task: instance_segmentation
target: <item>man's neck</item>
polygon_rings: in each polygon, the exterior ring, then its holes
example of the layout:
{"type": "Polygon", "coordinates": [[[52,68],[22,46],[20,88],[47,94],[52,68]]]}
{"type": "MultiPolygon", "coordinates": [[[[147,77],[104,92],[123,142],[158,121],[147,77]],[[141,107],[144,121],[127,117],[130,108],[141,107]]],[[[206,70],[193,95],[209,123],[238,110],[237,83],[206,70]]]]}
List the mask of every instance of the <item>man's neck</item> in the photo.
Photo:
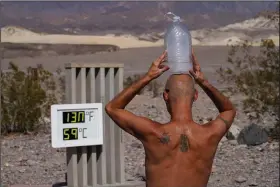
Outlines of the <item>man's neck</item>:
{"type": "Polygon", "coordinates": [[[183,103],[179,104],[178,104],[171,106],[171,114],[170,112],[171,117],[171,121],[176,122],[186,122],[193,121],[192,114],[192,108],[190,104],[186,104],[183,103]]]}

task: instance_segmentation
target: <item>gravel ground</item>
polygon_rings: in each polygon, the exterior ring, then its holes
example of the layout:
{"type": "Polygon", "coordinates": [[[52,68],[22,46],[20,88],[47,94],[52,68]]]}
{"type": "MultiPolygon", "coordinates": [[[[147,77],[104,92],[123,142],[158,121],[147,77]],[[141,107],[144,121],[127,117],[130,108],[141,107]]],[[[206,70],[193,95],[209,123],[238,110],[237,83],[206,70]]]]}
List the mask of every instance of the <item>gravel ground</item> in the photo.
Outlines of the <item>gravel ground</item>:
{"type": "MultiPolygon", "coordinates": [[[[50,142],[51,138],[50,133],[40,133],[36,135],[10,135],[3,138],[2,145],[2,160],[1,175],[3,184],[22,184],[43,185],[65,182],[66,160],[65,149],[53,149],[50,142]]],[[[274,142],[266,143],[258,146],[250,147],[243,145],[238,145],[236,140],[227,140],[224,138],[219,147],[215,159],[212,174],[210,178],[208,187],[243,187],[248,186],[271,187],[279,187],[279,142],[274,142]]],[[[125,168],[127,180],[141,180],[144,173],[144,152],[141,143],[130,135],[125,134],[125,168]]],[[[166,111],[164,103],[161,98],[151,98],[147,92],[145,95],[138,96],[129,104],[128,109],[139,115],[148,117],[160,122],[167,122],[170,118],[166,111]]],[[[193,112],[194,120],[203,124],[208,119],[215,116],[218,113],[213,104],[207,96],[199,90],[199,99],[194,105],[193,112]]],[[[234,124],[241,127],[249,125],[248,115],[239,111],[236,118],[234,124]]],[[[268,126],[273,124],[274,118],[270,116],[266,116],[263,120],[263,126],[268,126]]],[[[236,97],[231,99],[237,104],[240,98],[236,97]]]]}

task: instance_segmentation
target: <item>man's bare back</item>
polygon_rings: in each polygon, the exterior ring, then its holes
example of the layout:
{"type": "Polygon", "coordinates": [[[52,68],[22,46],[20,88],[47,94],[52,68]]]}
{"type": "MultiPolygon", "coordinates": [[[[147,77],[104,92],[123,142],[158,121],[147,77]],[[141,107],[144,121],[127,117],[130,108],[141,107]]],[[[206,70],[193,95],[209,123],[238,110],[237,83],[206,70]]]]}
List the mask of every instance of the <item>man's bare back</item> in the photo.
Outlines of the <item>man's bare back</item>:
{"type": "Polygon", "coordinates": [[[200,125],[190,121],[188,124],[182,124],[170,123],[162,125],[163,124],[155,124],[157,127],[155,133],[149,137],[145,144],[143,142],[146,155],[146,161],[145,165],[146,169],[147,186],[156,187],[199,187],[206,186],[211,170],[213,159],[216,151],[217,145],[206,126],[200,125]]]}
{"type": "Polygon", "coordinates": [[[105,108],[107,113],[115,122],[118,126],[141,141],[144,146],[146,158],[145,162],[146,170],[146,187],[206,187],[208,182],[216,150],[219,142],[228,130],[233,122],[236,112],[231,102],[221,93],[205,79],[198,63],[193,55],[194,70],[189,72],[191,75],[171,75],[167,81],[163,95],[166,106],[171,118],[170,122],[166,124],[161,124],[147,118],[135,115],[129,111],[125,110],[125,106],[133,99],[138,92],[146,86],[149,82],[158,77],[164,72],[168,70],[168,67],[162,64],[167,55],[165,51],[151,66],[147,74],[117,95],[114,99],[107,104],[105,108]],[[214,120],[202,125],[195,123],[192,118],[192,104],[198,98],[198,93],[194,86],[193,82],[192,76],[199,85],[206,93],[214,103],[219,110],[219,114],[214,120]]]}

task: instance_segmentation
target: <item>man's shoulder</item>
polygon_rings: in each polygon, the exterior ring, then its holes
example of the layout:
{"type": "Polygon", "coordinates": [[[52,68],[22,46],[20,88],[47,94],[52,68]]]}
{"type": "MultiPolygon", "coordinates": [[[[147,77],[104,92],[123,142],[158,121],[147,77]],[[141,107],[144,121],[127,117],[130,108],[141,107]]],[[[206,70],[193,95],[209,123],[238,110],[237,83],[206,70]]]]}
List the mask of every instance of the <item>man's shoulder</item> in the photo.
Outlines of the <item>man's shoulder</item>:
{"type": "Polygon", "coordinates": [[[170,123],[162,123],[155,121],[153,121],[151,120],[149,125],[150,129],[149,127],[150,131],[150,135],[153,135],[150,137],[158,138],[162,137],[162,135],[166,134],[166,132],[167,134],[171,126],[170,123]]]}
{"type": "Polygon", "coordinates": [[[213,121],[210,121],[206,123],[201,125],[201,128],[203,132],[205,138],[209,143],[211,142],[215,144],[218,144],[220,140],[223,136],[224,134],[221,135],[221,132],[219,130],[220,125],[219,123],[218,125],[216,120],[211,120],[213,121]]]}
{"type": "Polygon", "coordinates": [[[138,124],[138,125],[143,127],[141,128],[146,128],[148,132],[149,131],[150,133],[148,134],[156,134],[161,131],[162,128],[165,124],[155,121],[152,120],[148,118],[144,117],[142,117],[146,120],[143,121],[143,124],[138,124]]]}

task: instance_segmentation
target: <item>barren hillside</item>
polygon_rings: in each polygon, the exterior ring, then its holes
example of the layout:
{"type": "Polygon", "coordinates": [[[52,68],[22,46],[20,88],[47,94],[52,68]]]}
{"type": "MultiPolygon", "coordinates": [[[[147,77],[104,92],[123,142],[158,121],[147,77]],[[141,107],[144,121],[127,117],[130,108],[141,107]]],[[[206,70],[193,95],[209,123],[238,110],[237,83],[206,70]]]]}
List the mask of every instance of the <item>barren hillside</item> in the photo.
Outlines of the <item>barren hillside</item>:
{"type": "MultiPolygon", "coordinates": [[[[163,42],[164,32],[158,33],[153,32],[140,35],[129,35],[131,34],[121,35],[110,34],[104,35],[70,35],[56,34],[36,33],[20,27],[10,26],[1,29],[1,42],[22,43],[40,43],[71,44],[100,44],[115,45],[121,48],[149,47],[156,46],[162,46],[163,42]]],[[[279,45],[279,35],[278,31],[275,27],[276,23],[264,17],[258,17],[239,22],[214,29],[205,28],[191,31],[193,45],[220,46],[224,46],[228,44],[234,44],[241,41],[246,40],[253,42],[253,45],[259,45],[262,38],[263,39],[272,39],[276,45],[279,45]]]]}
{"type": "Polygon", "coordinates": [[[260,12],[268,10],[269,11],[277,10],[277,2],[270,1],[254,2],[243,2],[239,1],[231,2],[210,2],[168,1],[155,2],[117,1],[76,2],[32,1],[28,2],[14,1],[1,2],[2,8],[0,12],[0,27],[4,27],[10,25],[15,25],[24,27],[37,32],[47,32],[53,34],[65,34],[69,33],[82,35],[87,34],[106,34],[110,33],[127,34],[142,34],[146,32],[160,32],[164,29],[166,22],[164,15],[166,12],[171,11],[177,14],[183,18],[191,29],[194,30],[205,28],[216,28],[248,19],[255,16],[260,12]]]}

